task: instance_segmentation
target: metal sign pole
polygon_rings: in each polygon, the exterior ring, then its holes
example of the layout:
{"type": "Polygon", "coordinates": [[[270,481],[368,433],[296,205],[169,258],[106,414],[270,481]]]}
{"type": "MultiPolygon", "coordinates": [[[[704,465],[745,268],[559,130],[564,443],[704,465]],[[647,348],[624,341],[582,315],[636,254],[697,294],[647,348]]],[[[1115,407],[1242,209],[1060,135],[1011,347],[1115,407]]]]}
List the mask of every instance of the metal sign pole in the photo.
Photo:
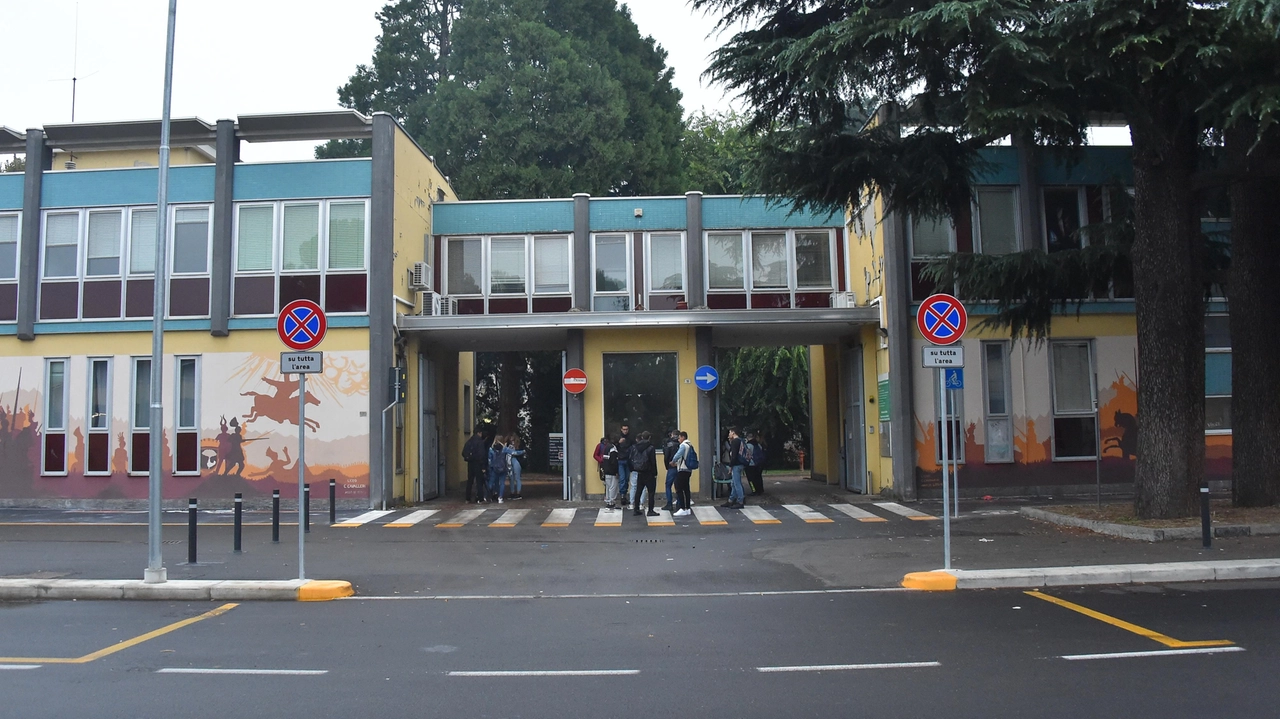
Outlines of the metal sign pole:
{"type": "Polygon", "coordinates": [[[305,458],[305,435],[306,373],[298,373],[299,391],[299,414],[298,423],[299,439],[297,465],[298,469],[298,579],[305,580],[305,527],[304,510],[305,458]]]}
{"type": "Polygon", "coordinates": [[[944,569],[950,570],[951,566],[950,515],[948,509],[950,504],[949,497],[949,484],[947,472],[949,457],[949,437],[950,431],[947,427],[946,412],[947,391],[945,385],[945,369],[940,367],[936,369],[940,391],[940,429],[938,436],[941,446],[942,472],[943,509],[944,535],[944,569]]]}
{"type": "MultiPolygon", "coordinates": [[[[953,429],[951,424],[948,420],[947,426],[952,449],[951,456],[951,474],[953,485],[953,517],[959,519],[959,481],[958,477],[960,448],[962,439],[960,423],[958,420],[953,429]]],[[[950,407],[959,416],[957,400],[957,390],[951,389],[950,394],[950,407]]]]}

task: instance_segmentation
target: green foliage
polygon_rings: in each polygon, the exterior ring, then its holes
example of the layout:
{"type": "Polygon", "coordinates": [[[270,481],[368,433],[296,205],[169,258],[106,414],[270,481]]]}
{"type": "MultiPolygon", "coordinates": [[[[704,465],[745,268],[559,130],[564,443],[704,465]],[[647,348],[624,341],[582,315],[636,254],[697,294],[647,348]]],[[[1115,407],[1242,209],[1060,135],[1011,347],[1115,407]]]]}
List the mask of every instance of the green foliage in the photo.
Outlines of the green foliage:
{"type": "Polygon", "coordinates": [[[25,172],[26,163],[25,156],[20,157],[15,155],[12,160],[5,161],[2,167],[0,167],[0,172],[25,172]]]}
{"type": "Polygon", "coordinates": [[[734,112],[708,113],[704,111],[693,115],[688,120],[681,147],[685,165],[685,186],[708,195],[749,194],[756,188],[751,176],[750,159],[754,150],[755,134],[746,129],[746,118],[734,112]]]}
{"type": "Polygon", "coordinates": [[[810,441],[809,368],[808,348],[803,346],[788,347],[747,347],[723,350],[718,353],[717,362],[721,377],[717,393],[720,404],[720,423],[722,428],[735,425],[744,431],[755,430],[764,436],[768,449],[768,466],[778,466],[785,455],[784,446],[788,441],[807,449],[810,441]]]}

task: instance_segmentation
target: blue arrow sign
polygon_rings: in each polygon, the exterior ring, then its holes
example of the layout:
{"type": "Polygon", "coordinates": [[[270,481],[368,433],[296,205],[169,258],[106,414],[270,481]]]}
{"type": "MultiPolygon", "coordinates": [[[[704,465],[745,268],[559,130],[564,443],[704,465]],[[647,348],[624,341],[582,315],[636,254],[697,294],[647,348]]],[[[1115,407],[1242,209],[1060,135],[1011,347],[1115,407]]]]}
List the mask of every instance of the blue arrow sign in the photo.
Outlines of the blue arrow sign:
{"type": "Polygon", "coordinates": [[[945,385],[948,390],[956,390],[964,388],[964,373],[963,368],[945,368],[945,385]]]}
{"type": "Polygon", "coordinates": [[[694,377],[695,384],[699,390],[706,391],[710,391],[714,389],[718,386],[719,379],[718,372],[711,366],[704,365],[697,368],[694,377]]]}

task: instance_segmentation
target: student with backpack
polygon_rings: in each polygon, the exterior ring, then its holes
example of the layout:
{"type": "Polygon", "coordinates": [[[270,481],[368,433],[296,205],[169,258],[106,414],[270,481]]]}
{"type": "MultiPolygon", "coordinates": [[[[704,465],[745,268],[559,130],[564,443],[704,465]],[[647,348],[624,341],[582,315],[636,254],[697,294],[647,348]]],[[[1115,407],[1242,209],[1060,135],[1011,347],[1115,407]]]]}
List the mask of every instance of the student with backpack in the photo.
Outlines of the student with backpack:
{"type": "Polygon", "coordinates": [[[758,496],[764,494],[764,488],[762,475],[766,458],[766,451],[757,433],[749,431],[744,449],[745,470],[751,490],[751,496],[758,496]]]}
{"type": "Polygon", "coordinates": [[[686,432],[680,430],[678,434],[679,442],[678,448],[671,459],[677,470],[675,485],[677,501],[679,508],[672,516],[678,517],[686,517],[690,515],[692,503],[690,489],[690,480],[692,471],[697,469],[699,465],[696,452],[689,440],[686,432]]]}
{"type": "Polygon", "coordinates": [[[744,507],[745,494],[742,480],[745,463],[743,459],[744,444],[739,435],[736,427],[729,427],[728,432],[728,438],[722,448],[722,463],[728,465],[731,471],[730,497],[728,501],[720,506],[724,508],[739,509],[744,507]]]}
{"type": "Polygon", "coordinates": [[[499,504],[503,503],[503,487],[507,474],[507,457],[506,448],[503,436],[499,435],[494,438],[493,444],[488,448],[488,475],[489,493],[491,497],[496,496],[499,504]]]}
{"type": "Polygon", "coordinates": [[[467,465],[467,477],[465,485],[466,499],[467,503],[475,502],[480,503],[485,501],[486,491],[487,452],[488,443],[485,424],[477,423],[471,436],[464,445],[462,452],[462,456],[467,465]]]}
{"type": "Polygon", "coordinates": [[[596,448],[600,456],[600,467],[605,487],[605,507],[610,510],[616,510],[619,491],[618,473],[619,469],[619,453],[617,447],[606,438],[602,438],[600,445],[596,448]]]}
{"type": "Polygon", "coordinates": [[[680,447],[680,442],[678,430],[672,429],[669,434],[667,439],[663,446],[664,462],[666,471],[665,486],[666,504],[661,508],[667,511],[675,511],[676,507],[673,506],[673,486],[677,478],[678,470],[673,460],[680,447]]]}
{"type": "Polygon", "coordinates": [[[656,451],[651,442],[651,434],[646,431],[641,433],[631,452],[631,468],[636,480],[631,490],[635,493],[635,500],[633,508],[633,516],[640,516],[644,492],[648,492],[648,509],[647,516],[660,516],[654,509],[654,496],[656,492],[656,476],[657,472],[656,451]]]}

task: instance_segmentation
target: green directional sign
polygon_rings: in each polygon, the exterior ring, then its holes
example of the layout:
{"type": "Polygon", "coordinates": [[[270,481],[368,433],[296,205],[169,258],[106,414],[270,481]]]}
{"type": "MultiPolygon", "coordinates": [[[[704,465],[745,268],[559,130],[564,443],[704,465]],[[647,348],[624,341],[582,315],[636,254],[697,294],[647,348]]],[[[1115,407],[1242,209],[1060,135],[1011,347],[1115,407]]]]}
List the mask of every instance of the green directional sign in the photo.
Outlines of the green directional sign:
{"type": "Polygon", "coordinates": [[[877,384],[877,401],[879,408],[879,422],[889,422],[891,409],[890,398],[890,383],[888,379],[880,379],[877,384]]]}

